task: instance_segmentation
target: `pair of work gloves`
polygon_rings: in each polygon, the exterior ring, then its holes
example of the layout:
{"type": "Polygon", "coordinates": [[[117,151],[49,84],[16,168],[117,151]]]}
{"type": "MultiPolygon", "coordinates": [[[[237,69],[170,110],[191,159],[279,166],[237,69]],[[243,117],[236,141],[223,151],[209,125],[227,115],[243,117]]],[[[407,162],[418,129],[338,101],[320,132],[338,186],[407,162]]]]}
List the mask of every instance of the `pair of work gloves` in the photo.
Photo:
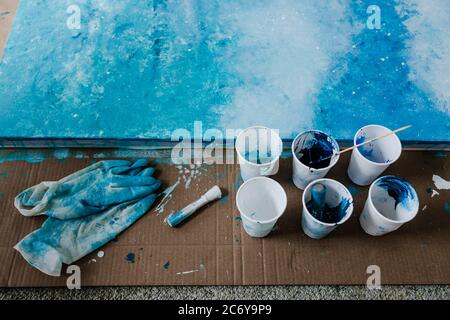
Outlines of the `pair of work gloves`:
{"type": "Polygon", "coordinates": [[[46,274],[53,276],[61,276],[62,263],[71,264],[114,239],[120,233],[126,229],[148,211],[158,196],[156,192],[162,183],[153,176],[154,170],[144,158],[133,162],[122,160],[112,160],[98,162],[55,182],[43,182],[24,191],[15,198],[15,206],[23,216],[34,216],[45,215],[49,217],[38,230],[31,233],[18,243],[15,247],[30,264],[46,274]]]}

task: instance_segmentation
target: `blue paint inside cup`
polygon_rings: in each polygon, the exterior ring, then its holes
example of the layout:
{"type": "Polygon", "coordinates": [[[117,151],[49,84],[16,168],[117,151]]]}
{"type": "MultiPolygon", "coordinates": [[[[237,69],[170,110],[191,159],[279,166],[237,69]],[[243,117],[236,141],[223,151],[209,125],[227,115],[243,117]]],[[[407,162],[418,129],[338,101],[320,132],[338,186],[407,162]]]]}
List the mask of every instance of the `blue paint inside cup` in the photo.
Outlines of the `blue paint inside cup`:
{"type": "Polygon", "coordinates": [[[396,210],[399,204],[408,210],[412,210],[414,205],[417,201],[417,194],[409,183],[403,179],[398,177],[392,176],[387,176],[381,178],[376,184],[380,187],[387,191],[388,195],[395,200],[395,208],[396,210]]]}
{"type": "Polygon", "coordinates": [[[316,169],[320,169],[329,167],[336,153],[338,152],[339,148],[333,139],[328,135],[322,132],[316,131],[310,131],[298,139],[294,148],[297,159],[306,166],[316,169]]]}

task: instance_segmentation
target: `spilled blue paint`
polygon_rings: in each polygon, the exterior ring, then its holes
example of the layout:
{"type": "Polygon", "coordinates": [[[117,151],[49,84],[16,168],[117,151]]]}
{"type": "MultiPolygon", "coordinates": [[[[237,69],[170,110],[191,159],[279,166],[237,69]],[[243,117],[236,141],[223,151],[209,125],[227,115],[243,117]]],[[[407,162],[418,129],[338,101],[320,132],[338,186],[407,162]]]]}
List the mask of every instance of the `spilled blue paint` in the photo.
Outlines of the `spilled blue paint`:
{"type": "Polygon", "coordinates": [[[243,183],[244,181],[241,175],[239,174],[237,178],[237,180],[234,184],[234,190],[238,190],[243,183]]]}
{"type": "Polygon", "coordinates": [[[417,195],[413,188],[408,182],[401,178],[393,176],[385,176],[376,182],[376,185],[386,190],[389,196],[395,200],[395,209],[399,205],[403,206],[406,210],[412,210],[413,206],[418,202],[417,195]]]}
{"type": "Polygon", "coordinates": [[[433,154],[433,157],[440,158],[444,158],[448,156],[447,153],[441,152],[437,152],[433,154]]]}
{"type": "Polygon", "coordinates": [[[294,147],[295,156],[305,165],[312,168],[319,169],[328,167],[332,161],[332,157],[339,151],[339,147],[336,142],[328,135],[319,131],[309,131],[296,140],[294,147]]]}
{"type": "Polygon", "coordinates": [[[131,253],[128,253],[126,257],[126,261],[128,261],[130,263],[135,263],[135,253],[129,252],[131,253]]]}
{"type": "Polygon", "coordinates": [[[223,204],[227,204],[229,201],[229,196],[223,196],[219,201],[219,203],[223,204]]]}
{"type": "Polygon", "coordinates": [[[445,212],[446,210],[448,214],[449,212],[450,214],[450,205],[447,201],[444,205],[445,212]]]}
{"type": "Polygon", "coordinates": [[[351,186],[347,186],[347,188],[353,197],[355,197],[359,192],[358,187],[357,187],[353,185],[349,185],[351,186]]]}

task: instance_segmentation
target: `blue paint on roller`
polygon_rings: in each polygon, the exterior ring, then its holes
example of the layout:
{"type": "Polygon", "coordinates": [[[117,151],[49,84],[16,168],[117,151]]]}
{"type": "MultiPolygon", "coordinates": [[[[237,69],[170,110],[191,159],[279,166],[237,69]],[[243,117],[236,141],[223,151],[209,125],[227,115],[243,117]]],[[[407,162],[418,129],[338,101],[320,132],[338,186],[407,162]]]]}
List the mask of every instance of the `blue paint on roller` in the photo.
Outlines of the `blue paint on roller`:
{"type": "Polygon", "coordinates": [[[165,221],[168,225],[172,227],[176,227],[179,225],[193,213],[187,213],[182,210],[174,213],[171,213],[165,220],[165,221]]]}
{"type": "Polygon", "coordinates": [[[381,187],[387,191],[389,196],[395,200],[395,209],[399,205],[401,205],[408,210],[412,210],[412,206],[417,200],[417,196],[413,188],[408,182],[401,178],[393,176],[386,176],[377,181],[377,186],[381,187]]]}

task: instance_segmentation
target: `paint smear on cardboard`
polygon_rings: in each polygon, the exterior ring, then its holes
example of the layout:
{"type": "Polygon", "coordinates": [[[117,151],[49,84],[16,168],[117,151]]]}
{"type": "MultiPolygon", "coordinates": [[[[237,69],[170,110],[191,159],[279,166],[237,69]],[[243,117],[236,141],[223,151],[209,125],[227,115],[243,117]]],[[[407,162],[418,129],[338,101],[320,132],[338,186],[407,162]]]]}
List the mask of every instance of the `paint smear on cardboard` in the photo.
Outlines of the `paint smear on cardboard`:
{"type": "Polygon", "coordinates": [[[173,196],[172,194],[173,192],[177,187],[180,183],[180,179],[178,179],[177,182],[172,185],[164,190],[162,193],[164,196],[161,201],[155,209],[158,215],[165,211],[165,206],[169,203],[173,196]]]}

